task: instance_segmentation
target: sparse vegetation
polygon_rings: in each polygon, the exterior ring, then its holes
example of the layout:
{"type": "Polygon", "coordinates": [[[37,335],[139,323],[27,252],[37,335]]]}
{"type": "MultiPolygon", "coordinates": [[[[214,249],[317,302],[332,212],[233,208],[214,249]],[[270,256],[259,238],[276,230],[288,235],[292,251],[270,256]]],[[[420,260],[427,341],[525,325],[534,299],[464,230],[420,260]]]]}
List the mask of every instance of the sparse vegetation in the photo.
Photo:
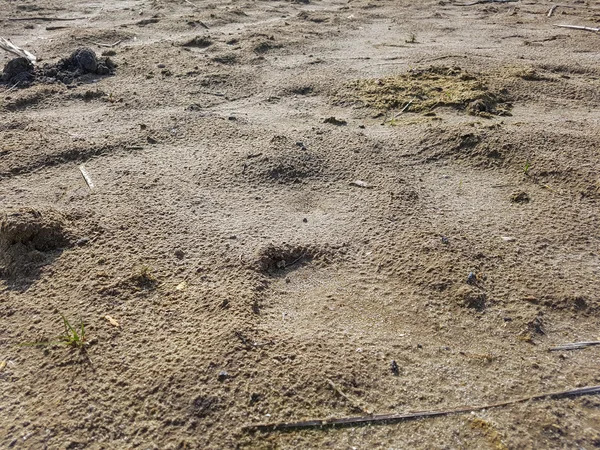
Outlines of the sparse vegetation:
{"type": "Polygon", "coordinates": [[[364,79],[353,82],[348,85],[349,90],[345,90],[343,94],[343,102],[354,101],[366,106],[385,111],[390,111],[402,108],[409,103],[411,112],[428,112],[440,107],[451,107],[475,115],[489,114],[508,115],[510,107],[506,100],[490,90],[482,76],[470,74],[458,67],[432,67],[425,69],[411,69],[407,73],[379,79],[364,79]]]}
{"type": "Polygon", "coordinates": [[[66,345],[79,349],[83,349],[87,343],[85,335],[85,326],[82,320],[77,330],[74,326],[72,326],[63,314],[62,318],[65,330],[63,335],[61,337],[62,342],[66,345]]]}
{"type": "Polygon", "coordinates": [[[47,341],[41,340],[29,343],[23,343],[22,346],[39,346],[60,345],[64,345],[83,350],[88,343],[86,339],[85,325],[82,320],[76,328],[71,324],[65,316],[61,314],[61,316],[64,328],[63,334],[56,337],[55,340],[47,341]]]}
{"type": "Polygon", "coordinates": [[[140,287],[146,289],[150,289],[155,287],[158,283],[157,277],[153,274],[151,266],[146,265],[142,265],[137,269],[135,269],[130,278],[132,282],[136,284],[140,287]]]}

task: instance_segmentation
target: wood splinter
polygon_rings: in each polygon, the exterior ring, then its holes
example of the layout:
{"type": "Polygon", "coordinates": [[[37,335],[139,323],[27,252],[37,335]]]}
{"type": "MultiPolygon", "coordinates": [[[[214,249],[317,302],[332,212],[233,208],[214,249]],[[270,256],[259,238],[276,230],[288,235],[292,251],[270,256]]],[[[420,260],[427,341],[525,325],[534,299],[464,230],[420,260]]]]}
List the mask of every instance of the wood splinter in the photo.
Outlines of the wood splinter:
{"type": "Polygon", "coordinates": [[[90,190],[93,190],[95,186],[91,177],[87,171],[84,165],[79,165],[79,169],[84,179],[90,190]]]}

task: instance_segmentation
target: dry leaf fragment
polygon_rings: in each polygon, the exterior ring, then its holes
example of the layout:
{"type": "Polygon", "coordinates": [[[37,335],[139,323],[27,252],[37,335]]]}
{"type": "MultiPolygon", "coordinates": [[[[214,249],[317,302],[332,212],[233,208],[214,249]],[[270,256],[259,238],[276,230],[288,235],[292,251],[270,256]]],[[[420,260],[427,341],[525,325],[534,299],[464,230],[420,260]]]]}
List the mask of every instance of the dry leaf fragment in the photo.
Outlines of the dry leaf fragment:
{"type": "Polygon", "coordinates": [[[116,327],[118,327],[120,326],[118,322],[115,319],[108,315],[105,315],[104,318],[112,325],[116,327]]]}
{"type": "Polygon", "coordinates": [[[374,187],[374,186],[364,181],[360,180],[355,180],[351,182],[348,184],[355,186],[363,188],[370,189],[374,187]]]}

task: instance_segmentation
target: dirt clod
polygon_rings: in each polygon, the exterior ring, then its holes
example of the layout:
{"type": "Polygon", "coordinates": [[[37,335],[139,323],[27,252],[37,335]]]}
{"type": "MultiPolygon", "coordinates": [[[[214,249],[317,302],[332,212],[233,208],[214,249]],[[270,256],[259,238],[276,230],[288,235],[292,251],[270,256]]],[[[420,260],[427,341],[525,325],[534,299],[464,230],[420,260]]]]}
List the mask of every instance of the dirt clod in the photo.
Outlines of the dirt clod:
{"type": "Polygon", "coordinates": [[[529,203],[530,199],[529,195],[525,192],[521,191],[519,192],[513,193],[510,198],[511,202],[521,204],[529,203]]]}
{"type": "Polygon", "coordinates": [[[13,84],[20,82],[18,87],[27,87],[34,83],[48,83],[61,82],[65,84],[71,84],[76,80],[89,75],[104,76],[114,74],[116,66],[109,57],[97,57],[94,51],[88,48],[84,47],[75,50],[69,57],[61,59],[58,63],[52,64],[46,64],[40,67],[33,67],[31,63],[24,58],[16,58],[8,62],[5,66],[2,81],[7,84],[13,84]]]}
{"type": "Polygon", "coordinates": [[[27,82],[32,80],[34,76],[34,66],[27,58],[15,58],[8,61],[4,67],[2,80],[8,84],[15,84],[21,82],[27,82]]]}
{"type": "Polygon", "coordinates": [[[183,48],[184,47],[207,48],[213,44],[213,42],[210,38],[203,36],[197,36],[182,44],[183,48]]]}
{"type": "Polygon", "coordinates": [[[461,306],[477,310],[483,310],[486,306],[486,294],[469,286],[460,286],[456,291],[455,296],[457,303],[461,306]]]}

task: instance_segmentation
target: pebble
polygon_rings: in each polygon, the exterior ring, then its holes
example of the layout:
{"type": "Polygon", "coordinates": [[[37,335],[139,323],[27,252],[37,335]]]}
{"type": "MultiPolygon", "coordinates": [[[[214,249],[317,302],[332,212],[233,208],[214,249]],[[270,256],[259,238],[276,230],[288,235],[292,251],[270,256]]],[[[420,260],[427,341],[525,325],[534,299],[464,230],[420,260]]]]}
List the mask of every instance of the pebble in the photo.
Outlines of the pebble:
{"type": "Polygon", "coordinates": [[[220,371],[218,375],[218,381],[224,382],[229,376],[228,372],[224,371],[220,371]]]}

